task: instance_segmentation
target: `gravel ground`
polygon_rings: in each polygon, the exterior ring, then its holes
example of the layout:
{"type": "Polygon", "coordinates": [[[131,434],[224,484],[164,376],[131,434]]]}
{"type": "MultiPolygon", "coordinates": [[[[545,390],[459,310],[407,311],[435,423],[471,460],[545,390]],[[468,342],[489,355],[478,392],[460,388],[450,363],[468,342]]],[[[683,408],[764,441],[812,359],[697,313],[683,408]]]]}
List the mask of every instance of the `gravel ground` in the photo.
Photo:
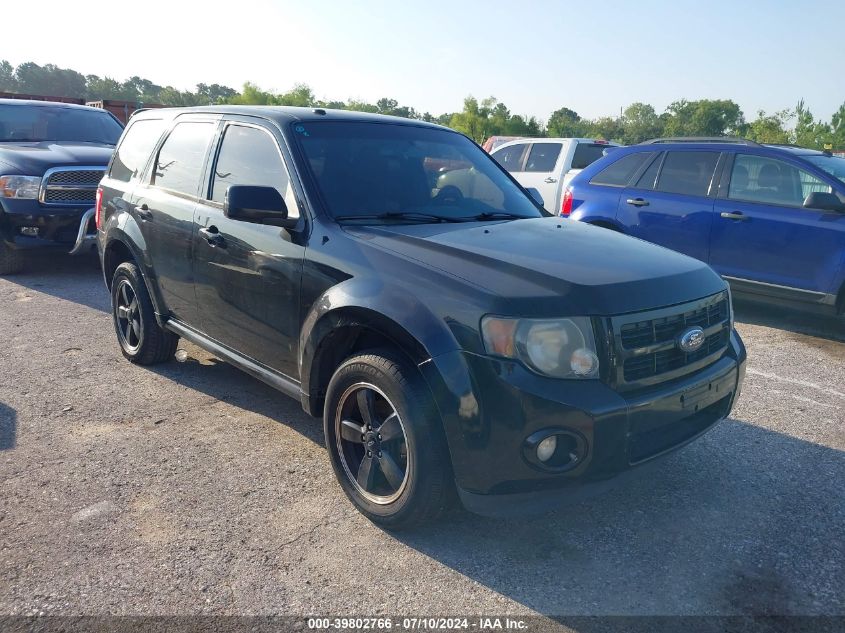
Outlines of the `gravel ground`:
{"type": "Polygon", "coordinates": [[[25,274],[0,281],[0,614],[313,614],[328,615],[423,614],[670,615],[845,614],[845,491],[845,323],[739,304],[737,325],[750,351],[746,387],[731,417],[700,440],[660,462],[650,474],[596,499],[532,520],[492,520],[461,513],[419,531],[395,535],[379,530],[354,511],[336,484],[324,450],[321,426],[293,401],[189,344],[187,361],[150,368],[131,366],[119,353],[110,321],[107,294],[93,260],[42,256],[25,274]]]}

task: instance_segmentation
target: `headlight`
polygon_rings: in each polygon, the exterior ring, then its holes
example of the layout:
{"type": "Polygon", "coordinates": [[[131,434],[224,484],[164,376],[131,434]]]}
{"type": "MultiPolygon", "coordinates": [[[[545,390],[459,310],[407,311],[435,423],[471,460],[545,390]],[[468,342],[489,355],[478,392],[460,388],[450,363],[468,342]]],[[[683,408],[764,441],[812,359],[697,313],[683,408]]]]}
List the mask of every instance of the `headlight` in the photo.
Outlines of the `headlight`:
{"type": "Polygon", "coordinates": [[[31,176],[7,175],[9,176],[0,176],[0,196],[7,198],[37,199],[38,197],[41,184],[41,177],[31,176]]]}
{"type": "Polygon", "coordinates": [[[489,354],[519,360],[535,372],[552,377],[590,379],[599,378],[599,362],[592,325],[588,317],[575,317],[556,319],[512,319],[490,316],[482,318],[481,327],[485,348],[489,354]]]}

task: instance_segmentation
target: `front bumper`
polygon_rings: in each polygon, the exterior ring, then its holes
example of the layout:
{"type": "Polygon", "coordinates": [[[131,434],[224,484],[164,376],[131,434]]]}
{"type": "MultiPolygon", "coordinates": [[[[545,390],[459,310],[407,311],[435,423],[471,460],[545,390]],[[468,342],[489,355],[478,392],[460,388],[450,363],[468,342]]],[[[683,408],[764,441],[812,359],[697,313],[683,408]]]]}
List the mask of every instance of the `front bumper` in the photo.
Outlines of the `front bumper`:
{"type": "Polygon", "coordinates": [[[65,250],[73,255],[87,252],[94,247],[96,240],[96,231],[93,225],[95,208],[46,208],[38,206],[35,201],[19,201],[5,201],[7,208],[0,212],[0,238],[7,247],[22,250],[42,249],[65,250]],[[12,205],[11,203],[31,203],[26,205],[12,205]]]}
{"type": "Polygon", "coordinates": [[[736,331],[732,333],[726,354],[712,365],[684,377],[643,390],[621,394],[599,381],[565,381],[539,377],[519,365],[465,352],[455,352],[434,358],[420,367],[438,403],[448,441],[459,495],[467,509],[482,514],[506,515],[548,510],[565,501],[576,501],[600,492],[618,483],[612,479],[694,440],[727,416],[738,397],[745,372],[746,350],[736,331]],[[559,473],[548,473],[526,460],[523,449],[527,436],[550,428],[576,434],[586,440],[585,455],[573,469],[559,473]]]}

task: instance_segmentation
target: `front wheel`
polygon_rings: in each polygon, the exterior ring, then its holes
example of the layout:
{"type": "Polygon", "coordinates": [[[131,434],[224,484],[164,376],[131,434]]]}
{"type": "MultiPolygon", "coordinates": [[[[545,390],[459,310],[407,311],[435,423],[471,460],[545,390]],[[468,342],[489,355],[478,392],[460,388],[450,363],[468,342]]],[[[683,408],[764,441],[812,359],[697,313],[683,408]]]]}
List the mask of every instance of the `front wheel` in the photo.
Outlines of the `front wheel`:
{"type": "Polygon", "coordinates": [[[399,529],[431,520],[441,514],[451,504],[453,479],[450,460],[438,413],[428,389],[415,369],[387,352],[377,352],[351,357],[339,367],[329,384],[324,412],[324,427],[327,447],[336,476],[345,493],[357,508],[372,521],[388,529],[399,529]]]}
{"type": "Polygon", "coordinates": [[[24,267],[23,254],[20,250],[12,248],[3,242],[0,237],[0,275],[8,275],[18,273],[22,271],[24,267]]]}
{"type": "Polygon", "coordinates": [[[124,262],[117,267],[112,282],[112,306],[114,326],[122,353],[131,362],[143,365],[149,365],[167,361],[174,355],[179,338],[174,334],[160,327],[155,318],[154,309],[145,284],[137,265],[131,262],[124,262]]]}

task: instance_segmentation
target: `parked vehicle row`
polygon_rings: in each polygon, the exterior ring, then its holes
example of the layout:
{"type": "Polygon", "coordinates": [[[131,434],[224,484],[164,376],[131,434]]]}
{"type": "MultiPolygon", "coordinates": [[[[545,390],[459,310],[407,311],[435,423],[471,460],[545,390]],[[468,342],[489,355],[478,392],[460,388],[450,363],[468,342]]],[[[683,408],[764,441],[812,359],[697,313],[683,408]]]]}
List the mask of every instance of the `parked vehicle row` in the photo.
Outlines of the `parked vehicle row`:
{"type": "Polygon", "coordinates": [[[75,254],[90,250],[94,245],[93,209],[96,189],[123,128],[122,124],[110,113],[96,108],[51,102],[0,99],[0,274],[18,273],[23,267],[22,251],[30,249],[61,249],[75,254]]]}
{"type": "Polygon", "coordinates": [[[788,146],[762,145],[747,140],[713,139],[663,139],[618,150],[584,170],[572,180],[565,193],[561,215],[611,229],[668,247],[708,263],[729,281],[734,290],[764,300],[790,304],[828,313],[842,314],[845,309],[845,160],[823,152],[788,146]]]}
{"type": "MultiPolygon", "coordinates": [[[[747,352],[735,330],[728,285],[704,263],[649,243],[551,215],[498,163],[463,135],[442,127],[406,119],[318,109],[223,106],[141,112],[130,120],[97,192],[96,223],[105,282],[111,294],[115,332],[122,352],[130,361],[148,365],[170,359],[181,336],[300,401],[307,412],[323,418],[327,451],[341,487],[360,512],[386,527],[399,528],[438,516],[456,495],[467,508],[484,514],[531,511],[604,487],[609,479],[694,440],[728,414],[740,393],[747,352]]],[[[581,142],[561,147],[553,163],[570,166],[581,142]]],[[[523,147],[522,167],[535,148],[523,147]]]]}
{"type": "Polygon", "coordinates": [[[546,209],[553,211],[560,209],[565,188],[576,174],[617,147],[618,144],[598,139],[572,138],[539,138],[516,140],[502,144],[492,152],[492,156],[526,188],[533,188],[538,191],[546,209]]]}

